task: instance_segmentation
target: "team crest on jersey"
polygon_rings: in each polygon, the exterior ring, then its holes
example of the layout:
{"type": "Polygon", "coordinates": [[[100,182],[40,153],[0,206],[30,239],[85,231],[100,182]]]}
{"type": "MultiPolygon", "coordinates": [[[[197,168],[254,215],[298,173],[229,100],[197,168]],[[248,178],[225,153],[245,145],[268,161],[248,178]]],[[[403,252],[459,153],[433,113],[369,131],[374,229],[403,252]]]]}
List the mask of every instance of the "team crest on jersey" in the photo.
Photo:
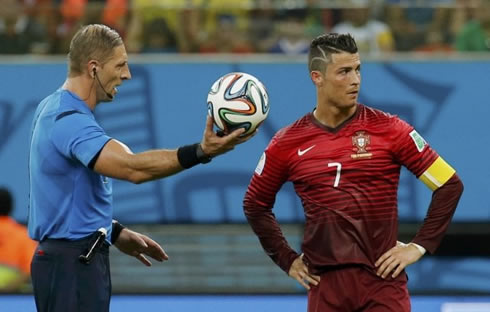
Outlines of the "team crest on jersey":
{"type": "Polygon", "coordinates": [[[370,142],[370,136],[363,131],[357,131],[353,137],[352,135],[352,139],[353,149],[356,153],[357,154],[351,154],[352,159],[364,158],[368,158],[372,157],[372,153],[368,152],[368,150],[370,142]]]}

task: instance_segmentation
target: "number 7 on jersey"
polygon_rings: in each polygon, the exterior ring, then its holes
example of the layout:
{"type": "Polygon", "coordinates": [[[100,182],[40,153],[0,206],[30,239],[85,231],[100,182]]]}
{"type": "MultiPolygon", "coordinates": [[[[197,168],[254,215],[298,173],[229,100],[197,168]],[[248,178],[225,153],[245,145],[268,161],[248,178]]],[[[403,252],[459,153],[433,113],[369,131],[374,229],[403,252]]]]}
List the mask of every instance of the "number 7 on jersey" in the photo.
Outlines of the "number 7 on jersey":
{"type": "Polygon", "coordinates": [[[331,163],[328,163],[328,167],[337,167],[336,175],[333,187],[338,187],[340,181],[341,167],[342,167],[341,163],[335,162],[331,163]]]}

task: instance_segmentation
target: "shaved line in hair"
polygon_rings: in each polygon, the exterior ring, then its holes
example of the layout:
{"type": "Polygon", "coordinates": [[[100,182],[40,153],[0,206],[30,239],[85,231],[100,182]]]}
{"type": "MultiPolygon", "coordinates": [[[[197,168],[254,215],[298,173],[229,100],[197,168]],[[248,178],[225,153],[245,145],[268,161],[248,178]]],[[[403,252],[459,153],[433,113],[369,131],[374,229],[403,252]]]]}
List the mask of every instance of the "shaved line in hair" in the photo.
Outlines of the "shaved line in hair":
{"type": "Polygon", "coordinates": [[[357,46],[353,37],[349,34],[344,34],[330,33],[328,34],[320,35],[311,42],[308,57],[308,69],[310,73],[313,71],[318,71],[325,74],[328,64],[332,62],[332,54],[349,53],[353,54],[358,52],[357,46]]]}
{"type": "MultiPolygon", "coordinates": [[[[325,71],[328,64],[331,63],[332,59],[331,54],[327,54],[324,49],[321,48],[323,47],[317,46],[318,50],[321,52],[322,56],[317,56],[312,58],[310,62],[310,68],[314,69],[313,64],[315,61],[319,61],[324,63],[324,66],[318,66],[318,70],[321,72],[325,71]]],[[[327,46],[326,48],[332,51],[334,51],[334,53],[341,53],[342,51],[336,48],[331,46],[327,46]]]]}

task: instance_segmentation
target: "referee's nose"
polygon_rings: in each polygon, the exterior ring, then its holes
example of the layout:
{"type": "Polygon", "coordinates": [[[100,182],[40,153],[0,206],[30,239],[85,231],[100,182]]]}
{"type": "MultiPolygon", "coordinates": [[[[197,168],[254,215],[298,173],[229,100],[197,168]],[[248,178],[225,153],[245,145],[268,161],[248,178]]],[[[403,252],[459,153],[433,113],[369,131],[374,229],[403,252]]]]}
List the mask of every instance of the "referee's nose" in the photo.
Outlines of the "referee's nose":
{"type": "Polygon", "coordinates": [[[122,71],[121,78],[123,80],[128,80],[132,78],[129,68],[128,64],[126,64],[123,69],[122,71]]]}

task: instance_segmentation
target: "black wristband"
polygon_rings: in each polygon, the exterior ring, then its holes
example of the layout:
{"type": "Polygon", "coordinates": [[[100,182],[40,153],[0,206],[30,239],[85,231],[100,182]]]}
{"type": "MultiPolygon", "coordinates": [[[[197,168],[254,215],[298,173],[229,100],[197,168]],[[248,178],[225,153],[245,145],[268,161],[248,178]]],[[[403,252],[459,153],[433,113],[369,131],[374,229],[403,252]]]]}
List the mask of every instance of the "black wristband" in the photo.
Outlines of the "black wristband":
{"type": "Polygon", "coordinates": [[[183,146],[178,149],[177,154],[178,160],[181,166],[186,169],[190,168],[200,163],[207,163],[211,161],[211,157],[205,154],[204,153],[199,143],[195,143],[197,144],[183,146]]]}
{"type": "Polygon", "coordinates": [[[212,157],[204,153],[203,149],[202,148],[201,144],[198,144],[196,149],[196,153],[197,157],[200,162],[200,163],[204,164],[209,163],[212,159],[212,157]]]}
{"type": "Polygon", "coordinates": [[[112,244],[114,244],[117,240],[122,230],[126,227],[122,225],[122,224],[115,220],[113,220],[112,223],[111,243],[112,244]]]}

